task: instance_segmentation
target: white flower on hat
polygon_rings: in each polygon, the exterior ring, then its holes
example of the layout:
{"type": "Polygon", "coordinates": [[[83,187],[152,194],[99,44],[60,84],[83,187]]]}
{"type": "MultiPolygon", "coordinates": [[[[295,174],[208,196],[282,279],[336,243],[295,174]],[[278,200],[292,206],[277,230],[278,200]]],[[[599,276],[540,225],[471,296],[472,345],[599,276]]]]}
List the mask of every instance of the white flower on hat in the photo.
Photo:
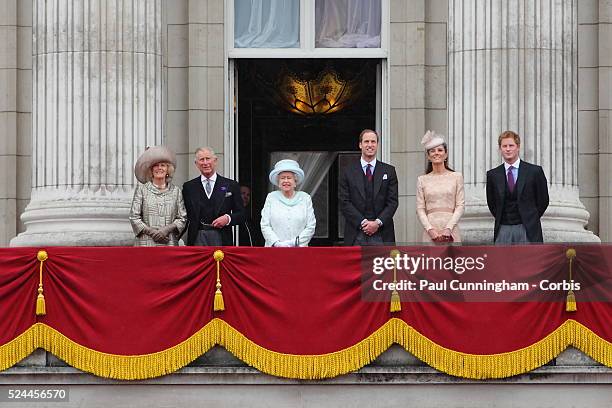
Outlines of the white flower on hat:
{"type": "Polygon", "coordinates": [[[421,143],[426,151],[433,148],[443,144],[445,143],[443,136],[439,135],[437,135],[434,131],[428,130],[421,140],[421,143]]]}

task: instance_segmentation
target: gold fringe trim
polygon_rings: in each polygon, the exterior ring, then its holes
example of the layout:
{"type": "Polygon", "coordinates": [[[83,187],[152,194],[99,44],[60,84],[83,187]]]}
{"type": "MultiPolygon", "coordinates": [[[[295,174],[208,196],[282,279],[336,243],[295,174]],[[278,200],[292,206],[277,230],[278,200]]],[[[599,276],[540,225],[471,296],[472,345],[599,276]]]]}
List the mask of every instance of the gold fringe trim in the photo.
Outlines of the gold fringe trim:
{"type": "Polygon", "coordinates": [[[206,352],[216,344],[216,324],[214,319],[189,338],[173,347],[159,352],[142,355],[117,355],[100,352],[78,344],[51,327],[41,323],[36,323],[22,334],[12,341],[0,347],[0,371],[10,367],[30,354],[37,348],[42,348],[50,352],[71,366],[98,376],[116,379],[133,380],[157,377],[175,372],[206,352]]]}
{"type": "Polygon", "coordinates": [[[318,379],[334,377],[357,370],[373,361],[394,343],[399,344],[418,358],[440,371],[456,376],[473,379],[502,378],[524,373],[541,366],[560,354],[567,346],[574,346],[605,366],[612,367],[612,344],[574,320],[568,320],[543,339],[525,348],[505,353],[486,355],[467,354],[445,348],[431,341],[400,319],[392,318],[367,338],[352,346],[336,352],[318,355],[299,355],[278,353],[259,346],[222,320],[214,319],[185,341],[168,349],[151,354],[127,356],[103,353],[80,345],[43,323],[37,323],[9,343],[0,346],[0,370],[7,369],[39,348],[47,350],[76,368],[102,377],[131,380],[151,378],[171,373],[185,366],[217,344],[221,345],[241,360],[265,373],[281,377],[301,379],[318,379]]]}
{"type": "Polygon", "coordinates": [[[220,338],[218,343],[239,359],[265,373],[280,377],[300,379],[318,379],[334,377],[354,371],[370,363],[394,343],[395,325],[388,322],[362,341],[348,348],[335,352],[317,355],[306,355],[284,354],[265,349],[251,341],[227,323],[217,319],[220,338]]]}
{"type": "Polygon", "coordinates": [[[38,348],[39,340],[37,326],[37,324],[35,324],[18,336],[9,342],[2,345],[0,345],[0,371],[8,369],[32,353],[38,348]]]}

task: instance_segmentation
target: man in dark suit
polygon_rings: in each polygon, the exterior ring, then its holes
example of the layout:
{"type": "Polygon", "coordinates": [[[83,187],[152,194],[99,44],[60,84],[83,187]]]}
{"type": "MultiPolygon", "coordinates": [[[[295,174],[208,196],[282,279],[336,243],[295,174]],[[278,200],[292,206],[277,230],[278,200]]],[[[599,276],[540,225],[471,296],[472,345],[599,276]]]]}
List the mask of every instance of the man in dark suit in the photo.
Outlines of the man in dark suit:
{"type": "Polygon", "coordinates": [[[244,209],[242,202],[239,185],[236,181],[221,176],[216,173],[217,157],[211,148],[197,148],[195,155],[195,164],[201,175],[183,184],[183,195],[189,223],[187,238],[187,245],[212,246],[233,245],[232,226],[241,224],[244,220],[244,209]]]}
{"type": "Polygon", "coordinates": [[[504,161],[501,165],[488,171],[486,188],[487,198],[487,203],[491,213],[495,217],[494,242],[503,244],[520,243],[543,243],[543,235],[540,220],[548,206],[549,202],[547,180],[541,167],[523,161],[519,158],[520,142],[519,135],[511,131],[505,131],[498,137],[498,145],[504,161]]]}
{"type": "Polygon", "coordinates": [[[367,129],[362,131],[359,137],[359,147],[361,151],[360,161],[353,163],[345,168],[340,180],[339,193],[340,207],[345,218],[344,239],[344,245],[380,245],[385,244],[394,245],[395,239],[393,217],[398,207],[398,183],[395,168],[388,164],[375,160],[378,146],[378,135],[374,130],[367,129]]]}
{"type": "Polygon", "coordinates": [[[245,221],[239,228],[239,242],[240,246],[264,246],[264,240],[261,231],[260,224],[254,220],[251,213],[252,208],[251,203],[251,190],[249,186],[245,184],[241,184],[240,189],[245,215],[245,221]]]}

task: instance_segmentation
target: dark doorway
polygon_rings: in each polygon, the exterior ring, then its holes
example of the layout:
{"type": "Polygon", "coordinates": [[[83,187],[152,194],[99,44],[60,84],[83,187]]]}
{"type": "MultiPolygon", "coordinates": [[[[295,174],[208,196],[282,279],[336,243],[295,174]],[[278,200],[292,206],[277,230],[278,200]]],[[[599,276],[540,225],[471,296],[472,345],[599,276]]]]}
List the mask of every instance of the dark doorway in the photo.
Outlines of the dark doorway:
{"type": "Polygon", "coordinates": [[[376,117],[376,96],[378,60],[366,59],[241,59],[236,61],[238,96],[237,100],[238,171],[240,182],[251,187],[251,202],[249,209],[254,223],[258,224],[267,193],[273,188],[268,179],[269,171],[276,161],[285,158],[295,158],[307,173],[303,190],[312,195],[317,221],[317,229],[310,246],[328,246],[340,244],[343,236],[342,225],[343,221],[338,206],[338,179],[342,165],[353,156],[358,157],[358,134],[365,128],[375,129],[376,117]],[[292,104],[300,91],[311,92],[311,98],[306,101],[292,104]],[[320,97],[328,91],[328,97],[320,97]],[[341,90],[337,84],[345,85],[341,90]]]}

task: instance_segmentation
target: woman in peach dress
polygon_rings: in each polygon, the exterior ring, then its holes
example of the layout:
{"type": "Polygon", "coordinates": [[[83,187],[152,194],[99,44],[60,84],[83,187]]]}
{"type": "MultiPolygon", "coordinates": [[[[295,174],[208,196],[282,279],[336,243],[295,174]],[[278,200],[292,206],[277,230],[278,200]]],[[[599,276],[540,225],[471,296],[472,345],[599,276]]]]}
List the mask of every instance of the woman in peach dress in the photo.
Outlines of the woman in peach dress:
{"type": "Polygon", "coordinates": [[[422,237],[422,242],[461,242],[461,238],[458,223],[464,211],[464,187],[462,174],[451,169],[448,165],[448,148],[443,137],[429,130],[422,139],[422,143],[425,149],[429,163],[425,174],[418,177],[416,206],[418,217],[424,229],[422,237]]]}

